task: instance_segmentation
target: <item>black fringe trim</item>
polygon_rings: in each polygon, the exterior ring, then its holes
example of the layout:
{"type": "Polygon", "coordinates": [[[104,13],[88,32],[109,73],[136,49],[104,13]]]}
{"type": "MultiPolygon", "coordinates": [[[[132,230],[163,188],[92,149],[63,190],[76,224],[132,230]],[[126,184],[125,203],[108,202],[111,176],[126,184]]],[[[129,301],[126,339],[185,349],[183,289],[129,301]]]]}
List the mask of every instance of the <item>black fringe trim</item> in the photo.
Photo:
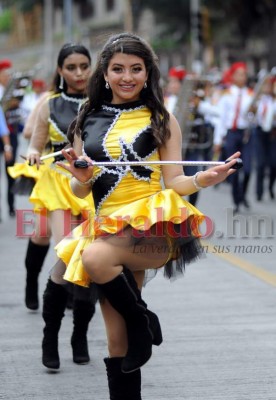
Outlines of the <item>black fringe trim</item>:
{"type": "Polygon", "coordinates": [[[175,244],[175,248],[177,255],[177,259],[169,261],[164,267],[164,277],[170,279],[176,278],[180,275],[184,275],[186,265],[192,262],[197,260],[202,256],[203,248],[199,238],[190,237],[188,238],[181,238],[176,240],[175,244]]]}
{"type": "Polygon", "coordinates": [[[33,189],[36,182],[34,178],[22,176],[20,177],[15,179],[15,180],[12,187],[12,193],[16,195],[19,195],[30,196],[30,193],[31,195],[33,189]]]}

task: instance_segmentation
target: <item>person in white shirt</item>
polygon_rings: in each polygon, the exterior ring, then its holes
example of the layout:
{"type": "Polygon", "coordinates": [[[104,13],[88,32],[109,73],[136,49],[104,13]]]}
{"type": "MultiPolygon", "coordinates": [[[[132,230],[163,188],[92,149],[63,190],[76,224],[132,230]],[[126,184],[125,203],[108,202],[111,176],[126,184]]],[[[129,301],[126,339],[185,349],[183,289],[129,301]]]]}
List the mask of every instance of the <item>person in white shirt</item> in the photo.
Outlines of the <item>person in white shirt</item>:
{"type": "Polygon", "coordinates": [[[38,100],[40,99],[43,93],[45,93],[46,89],[46,83],[44,80],[40,79],[33,79],[31,83],[32,84],[31,89],[31,90],[26,92],[20,105],[22,111],[22,115],[24,120],[24,124],[25,124],[29,115],[36,105],[38,100]]]}
{"type": "Polygon", "coordinates": [[[176,110],[176,106],[180,91],[182,84],[183,81],[187,73],[183,66],[178,66],[174,67],[171,67],[168,73],[168,78],[165,90],[164,97],[165,106],[169,112],[174,114],[176,110]]]}
{"type": "Polygon", "coordinates": [[[214,151],[219,152],[224,142],[225,150],[225,154],[227,158],[235,151],[240,151],[243,158],[243,169],[229,180],[232,186],[232,196],[234,204],[234,212],[239,212],[239,207],[242,203],[246,208],[250,208],[246,198],[246,194],[250,176],[251,168],[252,144],[250,133],[250,123],[248,115],[253,96],[253,91],[246,86],[247,80],[247,66],[242,62],[235,62],[230,68],[232,84],[225,91],[217,105],[219,112],[219,116],[214,133],[214,151]]]}
{"type": "Polygon", "coordinates": [[[257,200],[261,201],[263,197],[266,172],[268,169],[269,183],[268,187],[271,199],[274,199],[273,184],[275,180],[275,168],[276,144],[276,140],[274,132],[276,121],[275,122],[276,110],[276,101],[273,95],[273,81],[269,77],[265,82],[262,91],[262,93],[257,104],[256,113],[256,124],[257,124],[255,136],[256,164],[257,175],[256,176],[256,192],[257,200]]]}

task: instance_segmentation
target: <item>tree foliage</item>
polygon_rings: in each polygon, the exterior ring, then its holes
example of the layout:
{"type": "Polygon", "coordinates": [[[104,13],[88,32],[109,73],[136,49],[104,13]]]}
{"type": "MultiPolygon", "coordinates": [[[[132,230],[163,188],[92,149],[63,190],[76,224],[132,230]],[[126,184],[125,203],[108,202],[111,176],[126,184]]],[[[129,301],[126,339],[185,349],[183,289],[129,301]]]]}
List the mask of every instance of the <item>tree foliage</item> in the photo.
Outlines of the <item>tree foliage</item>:
{"type": "MultiPolygon", "coordinates": [[[[269,28],[276,17],[276,0],[229,0],[225,1],[217,0],[201,0],[200,4],[208,8],[213,29],[215,30],[226,23],[230,26],[234,26],[234,33],[240,35],[241,39],[245,39],[249,36],[255,35],[262,36],[267,35],[269,28]]],[[[189,32],[190,24],[190,4],[191,0],[133,0],[134,3],[138,3],[140,7],[147,7],[153,10],[159,22],[163,22],[167,27],[164,33],[177,30],[181,35],[181,39],[185,38],[189,32]]]]}
{"type": "Polygon", "coordinates": [[[6,33],[11,31],[12,25],[12,18],[11,11],[7,9],[2,12],[0,16],[0,33],[6,33]]]}
{"type": "Polygon", "coordinates": [[[19,11],[23,12],[27,12],[33,9],[34,6],[38,4],[43,4],[43,0],[3,0],[2,3],[4,7],[9,8],[15,6],[19,11]]]}

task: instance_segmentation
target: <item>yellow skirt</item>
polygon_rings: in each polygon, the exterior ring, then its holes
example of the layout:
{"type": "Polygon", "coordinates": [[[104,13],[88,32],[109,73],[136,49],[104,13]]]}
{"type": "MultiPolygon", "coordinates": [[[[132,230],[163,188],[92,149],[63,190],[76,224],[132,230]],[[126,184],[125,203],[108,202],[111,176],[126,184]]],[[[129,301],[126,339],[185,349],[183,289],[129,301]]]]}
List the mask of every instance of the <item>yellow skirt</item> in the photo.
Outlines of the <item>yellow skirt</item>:
{"type": "Polygon", "coordinates": [[[115,234],[129,225],[137,230],[147,231],[152,226],[161,222],[171,222],[172,224],[180,226],[189,220],[192,228],[192,233],[195,237],[199,237],[199,226],[205,218],[201,212],[171,189],[167,189],[156,193],[148,197],[137,200],[117,209],[116,211],[108,215],[104,215],[104,206],[100,214],[96,219],[92,213],[90,218],[74,229],[70,236],[63,239],[56,247],[58,257],[63,260],[67,267],[64,277],[64,279],[78,285],[88,287],[91,282],[90,278],[84,269],[82,262],[82,251],[93,242],[95,238],[107,233],[110,234],[115,234]]]}
{"type": "Polygon", "coordinates": [[[45,169],[49,168],[49,164],[52,162],[49,160],[45,160],[44,164],[40,165],[39,169],[37,169],[36,165],[30,166],[27,161],[24,163],[16,163],[12,166],[7,168],[9,175],[14,179],[16,179],[22,176],[29,178],[33,178],[36,181],[40,178],[43,173],[45,169]]]}
{"type": "Polygon", "coordinates": [[[51,164],[51,166],[44,169],[41,175],[36,183],[28,200],[34,205],[34,211],[39,214],[43,210],[54,211],[59,209],[64,210],[70,210],[73,215],[83,214],[84,211],[89,211],[94,209],[94,204],[92,194],[90,194],[82,200],[73,194],[70,184],[71,174],[61,168],[51,164]]]}

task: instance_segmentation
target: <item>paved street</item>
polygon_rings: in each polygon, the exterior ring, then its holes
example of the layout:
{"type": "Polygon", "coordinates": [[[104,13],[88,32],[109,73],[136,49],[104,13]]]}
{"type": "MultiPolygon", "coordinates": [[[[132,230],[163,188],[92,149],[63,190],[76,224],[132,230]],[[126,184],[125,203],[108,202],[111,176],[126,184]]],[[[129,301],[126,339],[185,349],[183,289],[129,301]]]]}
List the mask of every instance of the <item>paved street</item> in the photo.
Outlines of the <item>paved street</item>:
{"type": "MultiPolygon", "coordinates": [[[[253,194],[254,184],[252,179],[250,190],[251,208],[234,217],[231,210],[230,189],[227,184],[221,184],[217,189],[211,188],[201,191],[198,206],[211,220],[206,232],[214,231],[204,242],[205,248],[203,259],[188,266],[184,277],[174,282],[165,281],[161,273],[144,288],[144,296],[150,308],[159,315],[163,331],[164,341],[160,348],[153,348],[153,357],[142,370],[142,388],[143,400],[276,400],[276,278],[275,203],[266,196],[262,203],[257,203],[253,194]]],[[[89,329],[89,344],[91,359],[90,365],[80,366],[73,364],[70,343],[72,328],[72,312],[67,310],[60,334],[60,348],[61,368],[59,373],[47,373],[41,363],[42,318],[40,312],[28,312],[24,305],[24,258],[28,239],[16,237],[16,220],[8,218],[4,195],[6,182],[2,172],[1,184],[2,220],[0,227],[1,270],[0,275],[0,399],[11,400],[108,400],[108,393],[103,359],[106,355],[106,341],[99,307],[89,329]]],[[[55,257],[53,249],[49,252],[40,280],[40,300],[44,290],[49,270],[54,263],[55,257]]],[[[27,198],[17,197],[17,208],[30,209],[27,198]]]]}

